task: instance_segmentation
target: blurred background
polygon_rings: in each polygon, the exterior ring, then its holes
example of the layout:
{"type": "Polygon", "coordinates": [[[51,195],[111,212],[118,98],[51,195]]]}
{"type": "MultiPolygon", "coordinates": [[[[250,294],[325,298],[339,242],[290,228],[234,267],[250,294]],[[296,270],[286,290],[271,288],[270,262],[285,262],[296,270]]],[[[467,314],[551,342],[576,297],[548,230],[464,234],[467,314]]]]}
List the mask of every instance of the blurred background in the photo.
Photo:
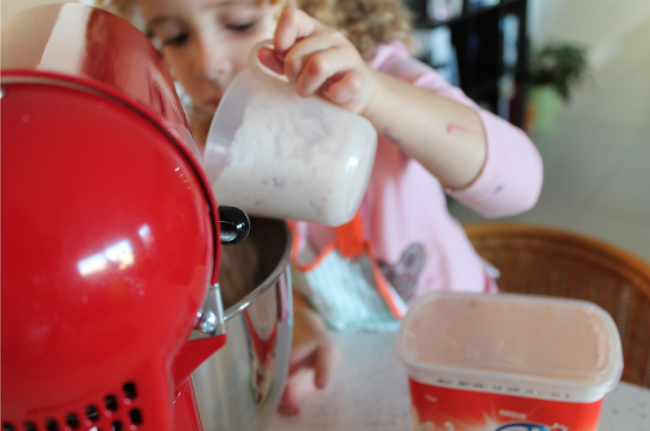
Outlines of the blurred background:
{"type": "MultiPolygon", "coordinates": [[[[459,85],[478,103],[525,129],[531,136],[541,153],[545,164],[545,183],[539,202],[533,210],[510,220],[554,226],[589,235],[619,246],[650,262],[650,1],[641,0],[411,0],[410,4],[416,15],[416,34],[422,43],[421,57],[432,64],[439,66],[448,79],[459,85]]],[[[449,210],[462,222],[482,221],[480,216],[452,201],[449,210]]]]}
{"type": "MultiPolygon", "coordinates": [[[[414,15],[414,36],[419,40],[417,56],[435,67],[450,81],[459,86],[479,104],[526,130],[540,150],[545,162],[545,183],[538,205],[532,210],[511,220],[548,225],[583,233],[619,246],[650,262],[650,0],[406,0],[414,15]]],[[[50,0],[1,0],[0,7],[2,19],[27,6],[54,2],[50,0]]],[[[462,222],[480,221],[481,217],[451,200],[450,211],[462,222]]]]}

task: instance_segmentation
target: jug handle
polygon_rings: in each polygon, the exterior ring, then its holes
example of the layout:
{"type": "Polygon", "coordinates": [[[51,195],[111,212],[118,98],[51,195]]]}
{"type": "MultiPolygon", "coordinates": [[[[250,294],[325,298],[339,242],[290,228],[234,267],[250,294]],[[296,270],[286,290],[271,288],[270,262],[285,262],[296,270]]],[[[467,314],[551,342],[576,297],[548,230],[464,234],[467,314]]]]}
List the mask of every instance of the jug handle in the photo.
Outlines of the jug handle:
{"type": "Polygon", "coordinates": [[[289,81],[285,76],[272,73],[273,72],[267,73],[260,63],[257,57],[257,53],[261,47],[273,47],[273,43],[272,39],[265,39],[255,44],[249,53],[247,62],[248,68],[254,77],[260,81],[274,86],[281,83],[287,84],[289,81]]]}

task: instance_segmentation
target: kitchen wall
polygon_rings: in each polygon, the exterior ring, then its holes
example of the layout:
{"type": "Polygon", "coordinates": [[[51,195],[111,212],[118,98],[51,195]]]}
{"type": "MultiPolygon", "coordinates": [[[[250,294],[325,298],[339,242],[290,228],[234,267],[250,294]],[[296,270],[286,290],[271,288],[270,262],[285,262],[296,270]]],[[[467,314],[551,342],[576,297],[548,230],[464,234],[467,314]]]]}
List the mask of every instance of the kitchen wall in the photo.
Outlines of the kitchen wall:
{"type": "Polygon", "coordinates": [[[529,0],[529,25],[532,43],[536,46],[552,41],[568,41],[583,44],[590,48],[591,63],[596,68],[600,68],[614,57],[620,50],[622,44],[627,37],[642,26],[650,26],[650,0],[529,0]]]}
{"type": "MultiPolygon", "coordinates": [[[[531,32],[535,45],[552,40],[583,43],[589,47],[592,61],[589,80],[582,86],[575,89],[570,103],[564,105],[554,127],[546,133],[534,133],[532,137],[544,160],[545,170],[544,186],[538,203],[531,211],[507,219],[511,221],[551,226],[580,233],[605,241],[633,253],[650,264],[650,172],[647,167],[650,156],[650,25],[650,0],[529,0],[531,32]]],[[[478,215],[453,201],[449,209],[463,223],[485,221],[478,215]]]]}

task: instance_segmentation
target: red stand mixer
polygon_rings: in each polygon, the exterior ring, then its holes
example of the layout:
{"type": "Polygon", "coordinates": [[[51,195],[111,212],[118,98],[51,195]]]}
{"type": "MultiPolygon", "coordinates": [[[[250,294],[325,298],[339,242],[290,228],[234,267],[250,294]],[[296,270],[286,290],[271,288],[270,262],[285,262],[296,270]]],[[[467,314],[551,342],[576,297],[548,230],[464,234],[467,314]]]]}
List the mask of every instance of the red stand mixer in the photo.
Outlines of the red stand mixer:
{"type": "Polygon", "coordinates": [[[201,430],[190,373],[226,342],[223,307],[217,281],[221,241],[237,242],[247,235],[247,216],[235,209],[218,211],[166,65],[147,38],[123,19],[104,11],[75,4],[41,6],[17,13],[2,24],[2,352],[2,431],[113,430],[201,430]]]}

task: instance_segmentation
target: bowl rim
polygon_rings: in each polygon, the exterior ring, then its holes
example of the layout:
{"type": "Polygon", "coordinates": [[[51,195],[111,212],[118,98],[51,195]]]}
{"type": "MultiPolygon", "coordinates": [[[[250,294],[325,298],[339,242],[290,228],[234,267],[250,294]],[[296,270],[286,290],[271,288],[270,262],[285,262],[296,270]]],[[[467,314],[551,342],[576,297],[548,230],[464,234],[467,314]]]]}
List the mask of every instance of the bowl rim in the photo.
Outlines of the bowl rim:
{"type": "Polygon", "coordinates": [[[287,276],[290,276],[287,270],[290,263],[291,252],[292,248],[292,240],[291,233],[286,222],[279,220],[272,220],[277,222],[281,225],[286,239],[286,243],[281,258],[273,271],[251,292],[225,310],[225,320],[226,322],[234,317],[245,309],[267,290],[274,285],[284,272],[287,272],[287,276]]]}

